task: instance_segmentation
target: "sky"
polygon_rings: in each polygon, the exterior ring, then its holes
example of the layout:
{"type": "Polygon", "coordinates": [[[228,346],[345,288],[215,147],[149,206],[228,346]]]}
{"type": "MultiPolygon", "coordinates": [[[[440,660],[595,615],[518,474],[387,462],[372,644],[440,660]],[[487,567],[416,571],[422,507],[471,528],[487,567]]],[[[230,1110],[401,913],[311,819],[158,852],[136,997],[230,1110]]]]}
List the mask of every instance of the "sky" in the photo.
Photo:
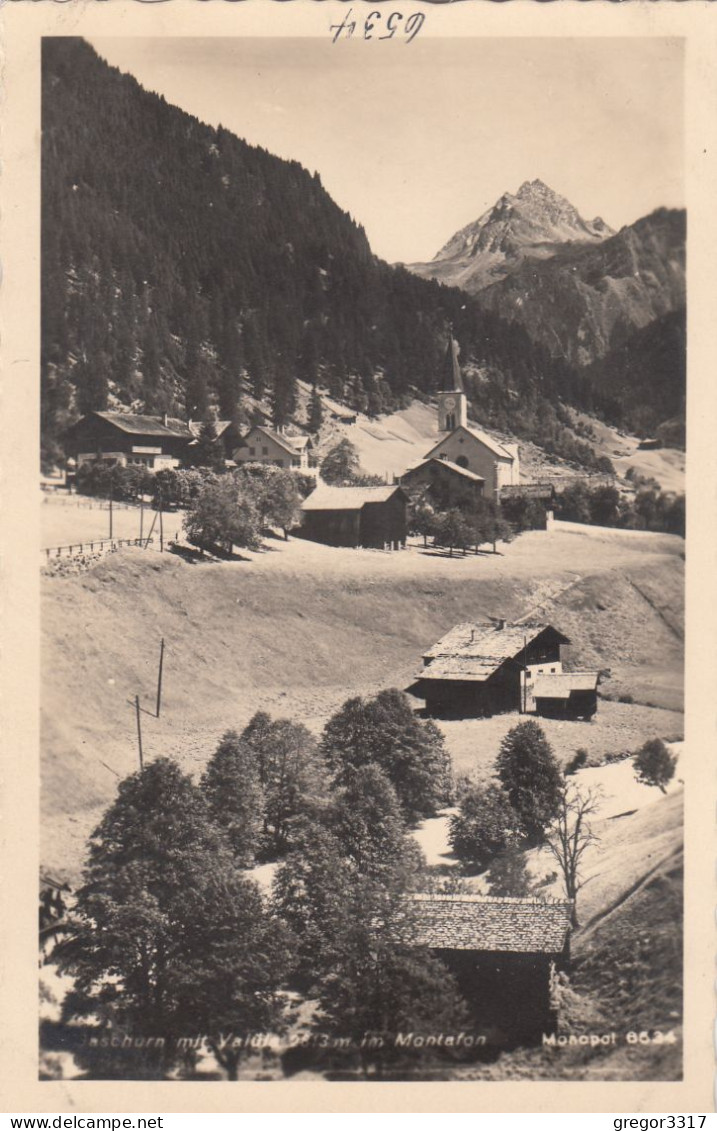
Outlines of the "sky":
{"type": "Polygon", "coordinates": [[[571,202],[586,220],[599,216],[616,229],[662,206],[683,207],[683,45],[679,39],[645,38],[455,38],[384,42],[375,46],[356,40],[265,38],[165,38],[91,38],[102,57],[205,122],[223,126],[249,142],[318,172],[332,199],[364,226],[373,251],[391,263],[430,260],[452,235],[526,180],[540,179],[571,202]]]}

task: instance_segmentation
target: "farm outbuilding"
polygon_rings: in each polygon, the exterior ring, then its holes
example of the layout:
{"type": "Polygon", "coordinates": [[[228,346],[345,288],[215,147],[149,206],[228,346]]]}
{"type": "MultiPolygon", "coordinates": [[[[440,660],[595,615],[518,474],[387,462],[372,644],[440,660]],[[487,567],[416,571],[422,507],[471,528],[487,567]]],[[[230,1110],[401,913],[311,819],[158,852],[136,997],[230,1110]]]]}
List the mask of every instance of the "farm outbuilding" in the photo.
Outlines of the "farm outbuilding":
{"type": "Polygon", "coordinates": [[[400,486],[332,487],[321,485],[302,503],[302,522],[301,533],[308,539],[329,545],[357,548],[398,548],[405,545],[407,530],[407,496],[400,486]]]}
{"type": "Polygon", "coordinates": [[[406,935],[410,945],[427,947],[448,966],[455,976],[478,1029],[488,1035],[492,1044],[536,1043],[557,1029],[558,1015],[555,987],[556,976],[569,968],[572,903],[568,901],[544,901],[528,898],[503,898],[470,894],[450,895],[416,894],[407,899],[406,935]]]}
{"type": "Polygon", "coordinates": [[[409,691],[426,702],[427,713],[438,716],[481,717],[512,710],[525,713],[554,714],[591,717],[597,707],[598,672],[564,672],[565,650],[571,640],[552,625],[533,623],[508,624],[502,619],[487,624],[463,623],[457,625],[423,655],[423,665],[409,691]],[[535,696],[539,686],[540,700],[535,696]]]}
{"type": "Polygon", "coordinates": [[[430,458],[405,471],[401,477],[401,485],[410,490],[425,490],[437,509],[447,510],[453,507],[472,509],[483,495],[485,480],[479,475],[446,459],[430,458]]]}
{"type": "Polygon", "coordinates": [[[590,718],[597,712],[597,695],[599,672],[566,672],[561,674],[537,676],[532,689],[536,714],[549,717],[590,718]]]}

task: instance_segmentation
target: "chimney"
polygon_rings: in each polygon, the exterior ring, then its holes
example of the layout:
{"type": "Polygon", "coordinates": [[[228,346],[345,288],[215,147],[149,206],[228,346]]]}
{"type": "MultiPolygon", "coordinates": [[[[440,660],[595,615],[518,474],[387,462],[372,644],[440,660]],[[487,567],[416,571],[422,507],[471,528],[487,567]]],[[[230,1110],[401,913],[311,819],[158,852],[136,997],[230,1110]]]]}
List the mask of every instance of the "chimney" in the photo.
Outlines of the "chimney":
{"type": "Polygon", "coordinates": [[[162,416],[162,422],[165,427],[169,426],[168,425],[168,413],[164,412],[162,416]]]}
{"type": "Polygon", "coordinates": [[[496,630],[501,631],[505,629],[506,623],[505,619],[497,619],[496,630]]]}

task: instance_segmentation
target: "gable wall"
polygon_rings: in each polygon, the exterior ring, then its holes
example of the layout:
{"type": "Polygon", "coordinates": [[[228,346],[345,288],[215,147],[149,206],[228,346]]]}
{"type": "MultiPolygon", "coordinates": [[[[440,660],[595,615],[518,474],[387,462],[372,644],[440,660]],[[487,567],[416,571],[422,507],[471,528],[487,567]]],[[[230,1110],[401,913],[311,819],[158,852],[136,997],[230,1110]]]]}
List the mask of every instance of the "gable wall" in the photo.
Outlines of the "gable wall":
{"type": "Polygon", "coordinates": [[[498,488],[510,482],[512,474],[509,460],[502,461],[479,440],[468,433],[457,431],[445,437],[433,451],[433,455],[438,457],[443,456],[456,463],[464,456],[467,461],[467,468],[485,479],[484,492],[489,498],[498,488]]]}

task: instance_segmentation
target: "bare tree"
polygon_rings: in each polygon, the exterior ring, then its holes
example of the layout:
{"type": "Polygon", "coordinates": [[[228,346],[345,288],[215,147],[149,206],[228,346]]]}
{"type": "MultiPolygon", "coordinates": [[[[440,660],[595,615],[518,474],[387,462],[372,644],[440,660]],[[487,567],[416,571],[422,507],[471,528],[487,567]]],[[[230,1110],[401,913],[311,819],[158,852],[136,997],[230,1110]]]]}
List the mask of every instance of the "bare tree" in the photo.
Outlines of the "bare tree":
{"type": "Polygon", "coordinates": [[[567,898],[573,902],[572,919],[573,926],[579,926],[576,905],[577,895],[585,882],[581,877],[581,866],[584,855],[588,847],[600,839],[591,829],[590,818],[596,813],[600,797],[595,791],[589,789],[583,794],[572,783],[565,783],[562,788],[558,813],[545,832],[547,846],[557,861],[562,873],[567,898]]]}

